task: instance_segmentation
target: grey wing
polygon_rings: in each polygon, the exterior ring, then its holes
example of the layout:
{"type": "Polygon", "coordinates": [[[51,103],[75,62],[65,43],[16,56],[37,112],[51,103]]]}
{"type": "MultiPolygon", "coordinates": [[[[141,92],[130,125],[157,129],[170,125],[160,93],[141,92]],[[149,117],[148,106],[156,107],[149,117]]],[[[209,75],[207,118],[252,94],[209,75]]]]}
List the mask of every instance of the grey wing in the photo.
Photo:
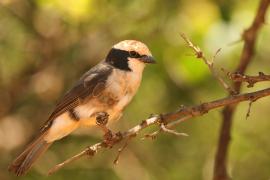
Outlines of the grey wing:
{"type": "Polygon", "coordinates": [[[65,112],[70,110],[74,108],[85,101],[87,99],[91,98],[93,95],[94,91],[96,92],[100,92],[104,90],[105,88],[106,81],[108,77],[111,73],[112,71],[112,67],[106,64],[102,63],[101,63],[91,69],[82,76],[78,82],[74,85],[72,89],[67,92],[57,104],[56,107],[46,122],[44,127],[42,128],[42,132],[43,131],[49,127],[55,118],[65,112]]]}

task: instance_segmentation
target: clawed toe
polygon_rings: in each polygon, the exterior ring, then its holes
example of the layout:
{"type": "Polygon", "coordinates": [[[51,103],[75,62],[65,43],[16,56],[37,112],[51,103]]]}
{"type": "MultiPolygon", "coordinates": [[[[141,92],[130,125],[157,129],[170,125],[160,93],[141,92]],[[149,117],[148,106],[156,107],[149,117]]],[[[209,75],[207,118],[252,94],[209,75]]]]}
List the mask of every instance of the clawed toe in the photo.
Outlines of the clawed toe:
{"type": "Polygon", "coordinates": [[[106,112],[99,112],[98,114],[97,112],[96,119],[96,123],[99,125],[106,125],[108,122],[109,114],[106,112]]]}

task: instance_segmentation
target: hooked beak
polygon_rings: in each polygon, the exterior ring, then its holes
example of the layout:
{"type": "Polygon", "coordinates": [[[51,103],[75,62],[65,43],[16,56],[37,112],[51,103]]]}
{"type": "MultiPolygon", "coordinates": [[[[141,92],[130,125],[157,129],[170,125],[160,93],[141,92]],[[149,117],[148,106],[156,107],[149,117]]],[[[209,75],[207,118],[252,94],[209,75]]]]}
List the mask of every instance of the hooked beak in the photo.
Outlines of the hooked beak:
{"type": "Polygon", "coordinates": [[[156,63],[155,59],[151,56],[150,56],[145,55],[141,57],[140,60],[141,61],[145,63],[154,64],[156,63]]]}

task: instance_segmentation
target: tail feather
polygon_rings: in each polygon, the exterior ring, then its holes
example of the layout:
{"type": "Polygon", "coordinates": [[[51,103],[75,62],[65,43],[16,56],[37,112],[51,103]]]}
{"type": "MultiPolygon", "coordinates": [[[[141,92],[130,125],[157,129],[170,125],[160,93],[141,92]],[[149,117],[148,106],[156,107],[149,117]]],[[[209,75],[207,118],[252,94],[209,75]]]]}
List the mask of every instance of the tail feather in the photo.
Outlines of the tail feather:
{"type": "Polygon", "coordinates": [[[51,144],[52,143],[47,143],[44,139],[44,135],[46,134],[42,134],[36,139],[19,155],[12,163],[9,167],[9,171],[13,172],[18,176],[24,175],[31,167],[36,160],[48,149],[51,144]]]}

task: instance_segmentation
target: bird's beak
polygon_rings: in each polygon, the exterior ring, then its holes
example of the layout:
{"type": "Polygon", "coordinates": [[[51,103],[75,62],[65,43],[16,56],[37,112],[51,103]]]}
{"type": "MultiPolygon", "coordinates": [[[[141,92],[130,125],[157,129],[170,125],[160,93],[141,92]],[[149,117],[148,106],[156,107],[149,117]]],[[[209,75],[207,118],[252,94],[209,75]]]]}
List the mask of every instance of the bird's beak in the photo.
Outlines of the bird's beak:
{"type": "Polygon", "coordinates": [[[141,61],[145,63],[155,64],[156,63],[155,59],[151,56],[150,56],[145,55],[141,57],[140,60],[141,61]]]}

